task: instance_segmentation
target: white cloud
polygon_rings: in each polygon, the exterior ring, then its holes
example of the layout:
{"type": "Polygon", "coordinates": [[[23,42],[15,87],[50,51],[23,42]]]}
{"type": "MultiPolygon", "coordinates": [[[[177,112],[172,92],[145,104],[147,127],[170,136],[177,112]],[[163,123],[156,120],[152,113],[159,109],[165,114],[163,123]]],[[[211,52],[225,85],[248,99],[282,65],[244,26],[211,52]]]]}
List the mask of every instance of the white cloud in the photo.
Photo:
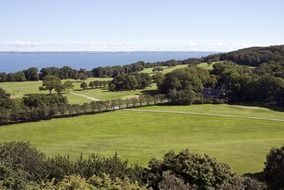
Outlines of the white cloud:
{"type": "Polygon", "coordinates": [[[231,44],[227,44],[220,42],[211,43],[207,44],[200,44],[195,42],[191,42],[183,44],[140,44],[124,43],[118,42],[101,44],[103,43],[45,43],[41,42],[19,41],[0,43],[0,51],[229,51],[247,47],[254,45],[250,44],[243,44],[239,45],[231,44]]]}

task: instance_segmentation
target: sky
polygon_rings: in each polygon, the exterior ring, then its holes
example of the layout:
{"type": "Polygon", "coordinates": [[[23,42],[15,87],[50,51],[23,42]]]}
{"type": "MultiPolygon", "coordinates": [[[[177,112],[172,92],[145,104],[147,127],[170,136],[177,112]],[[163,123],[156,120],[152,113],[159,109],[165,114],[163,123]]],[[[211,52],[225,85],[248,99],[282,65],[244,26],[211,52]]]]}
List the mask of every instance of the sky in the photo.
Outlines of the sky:
{"type": "Polygon", "coordinates": [[[228,51],[251,46],[263,46],[284,44],[284,0],[278,0],[0,0],[0,51],[228,51]]]}

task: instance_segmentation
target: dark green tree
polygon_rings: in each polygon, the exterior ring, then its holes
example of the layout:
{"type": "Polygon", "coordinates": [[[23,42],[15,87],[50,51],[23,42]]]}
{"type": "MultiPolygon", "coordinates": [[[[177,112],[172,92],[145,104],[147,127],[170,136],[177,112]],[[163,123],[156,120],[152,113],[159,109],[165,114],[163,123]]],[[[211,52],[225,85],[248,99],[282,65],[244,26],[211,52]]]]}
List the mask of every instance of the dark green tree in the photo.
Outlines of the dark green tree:
{"type": "Polygon", "coordinates": [[[60,78],[50,75],[47,75],[43,80],[42,86],[38,88],[40,89],[38,90],[48,90],[49,92],[50,95],[52,91],[52,90],[56,88],[57,86],[61,85],[61,81],[60,78]]]}

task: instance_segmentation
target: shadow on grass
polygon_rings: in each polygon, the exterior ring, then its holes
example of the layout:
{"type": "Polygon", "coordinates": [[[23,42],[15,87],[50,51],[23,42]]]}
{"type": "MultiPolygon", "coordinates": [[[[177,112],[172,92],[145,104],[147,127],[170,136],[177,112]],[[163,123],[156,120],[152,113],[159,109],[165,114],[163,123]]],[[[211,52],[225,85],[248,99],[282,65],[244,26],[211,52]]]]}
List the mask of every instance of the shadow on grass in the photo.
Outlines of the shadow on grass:
{"type": "Polygon", "coordinates": [[[144,95],[151,95],[151,96],[159,94],[159,91],[157,90],[144,90],[140,92],[144,95]]]}

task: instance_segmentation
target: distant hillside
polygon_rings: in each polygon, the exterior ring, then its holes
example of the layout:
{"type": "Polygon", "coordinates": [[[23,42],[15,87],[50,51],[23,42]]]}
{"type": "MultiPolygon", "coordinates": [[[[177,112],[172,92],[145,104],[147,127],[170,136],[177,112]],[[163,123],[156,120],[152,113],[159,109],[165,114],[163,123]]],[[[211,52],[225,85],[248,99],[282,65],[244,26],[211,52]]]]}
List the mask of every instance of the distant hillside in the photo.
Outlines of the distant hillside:
{"type": "Polygon", "coordinates": [[[236,63],[241,65],[258,66],[263,63],[280,62],[284,62],[284,45],[277,45],[279,46],[261,47],[253,47],[239,50],[227,53],[217,54],[208,56],[204,58],[203,57],[203,61],[209,62],[218,61],[232,61],[236,63]]]}

